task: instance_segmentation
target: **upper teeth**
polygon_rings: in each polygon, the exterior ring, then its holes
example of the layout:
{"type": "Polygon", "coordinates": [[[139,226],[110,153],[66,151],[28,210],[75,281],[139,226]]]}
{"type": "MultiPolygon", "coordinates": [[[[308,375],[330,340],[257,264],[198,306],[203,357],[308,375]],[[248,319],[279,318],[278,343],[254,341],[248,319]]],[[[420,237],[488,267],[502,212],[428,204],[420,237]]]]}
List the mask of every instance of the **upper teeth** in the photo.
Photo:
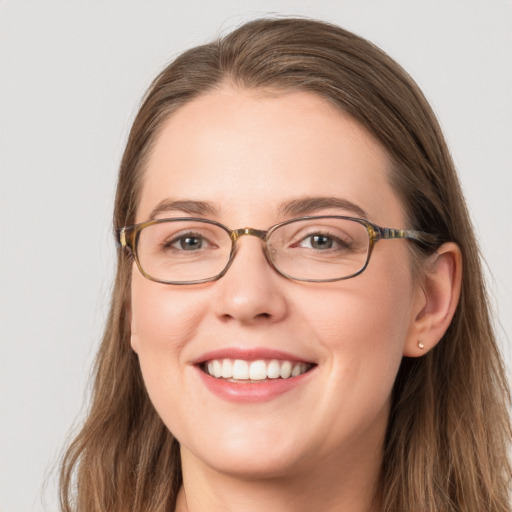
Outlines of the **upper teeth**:
{"type": "Polygon", "coordinates": [[[312,365],[302,362],[297,362],[273,360],[268,361],[262,360],[249,361],[240,359],[221,359],[219,360],[211,360],[204,366],[207,372],[211,377],[240,380],[259,380],[296,377],[306,372],[312,365]]]}

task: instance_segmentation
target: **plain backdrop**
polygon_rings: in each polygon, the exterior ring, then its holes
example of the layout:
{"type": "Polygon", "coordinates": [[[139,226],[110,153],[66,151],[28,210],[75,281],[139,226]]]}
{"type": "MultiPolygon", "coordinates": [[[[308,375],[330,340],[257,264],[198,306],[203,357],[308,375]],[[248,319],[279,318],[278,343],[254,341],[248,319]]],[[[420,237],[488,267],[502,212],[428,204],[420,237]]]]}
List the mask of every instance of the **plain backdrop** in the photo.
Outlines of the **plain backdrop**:
{"type": "Polygon", "coordinates": [[[0,258],[0,414],[0,512],[57,511],[56,490],[52,475],[67,435],[83,413],[90,366],[100,339],[109,300],[115,250],[111,229],[111,213],[117,169],[130,124],[143,92],[160,69],[178,52],[207,41],[247,20],[267,14],[299,14],[334,22],[372,40],[402,64],[419,83],[438,115],[456,162],[489,270],[488,275],[504,357],[511,372],[512,206],[512,96],[512,2],[503,0],[432,0],[276,1],[258,0],[173,1],[147,0],[48,1],[0,0],[0,258]]]}

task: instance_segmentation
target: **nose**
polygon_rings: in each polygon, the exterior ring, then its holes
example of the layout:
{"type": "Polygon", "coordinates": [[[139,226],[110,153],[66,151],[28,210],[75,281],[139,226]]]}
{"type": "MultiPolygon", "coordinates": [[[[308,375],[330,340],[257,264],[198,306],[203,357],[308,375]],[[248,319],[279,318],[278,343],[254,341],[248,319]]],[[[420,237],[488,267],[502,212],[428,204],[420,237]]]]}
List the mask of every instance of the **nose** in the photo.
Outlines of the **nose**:
{"type": "Polygon", "coordinates": [[[263,251],[262,241],[255,236],[245,236],[238,242],[237,253],[230,267],[226,273],[216,284],[216,314],[225,321],[230,320],[237,321],[243,324],[250,324],[262,322],[276,322],[283,319],[287,313],[288,306],[283,290],[286,280],[275,271],[268,262],[263,251]]]}

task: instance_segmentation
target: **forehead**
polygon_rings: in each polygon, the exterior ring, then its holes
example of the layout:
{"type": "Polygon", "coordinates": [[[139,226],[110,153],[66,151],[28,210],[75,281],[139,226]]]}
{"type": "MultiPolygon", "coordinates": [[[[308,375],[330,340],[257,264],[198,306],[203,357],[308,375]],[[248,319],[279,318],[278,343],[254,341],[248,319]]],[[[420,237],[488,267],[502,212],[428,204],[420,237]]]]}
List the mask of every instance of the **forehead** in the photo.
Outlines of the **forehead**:
{"type": "Polygon", "coordinates": [[[154,145],[146,166],[141,197],[136,221],[145,220],[158,203],[165,199],[207,201],[218,205],[222,214],[237,216],[241,221],[260,210],[275,217],[279,206],[283,201],[306,197],[339,197],[356,203],[377,221],[379,214],[391,207],[398,216],[401,212],[400,206],[387,181],[389,158],[384,148],[364,127],[317,95],[307,92],[272,93],[224,88],[201,96],[187,104],[165,121],[154,145]]]}

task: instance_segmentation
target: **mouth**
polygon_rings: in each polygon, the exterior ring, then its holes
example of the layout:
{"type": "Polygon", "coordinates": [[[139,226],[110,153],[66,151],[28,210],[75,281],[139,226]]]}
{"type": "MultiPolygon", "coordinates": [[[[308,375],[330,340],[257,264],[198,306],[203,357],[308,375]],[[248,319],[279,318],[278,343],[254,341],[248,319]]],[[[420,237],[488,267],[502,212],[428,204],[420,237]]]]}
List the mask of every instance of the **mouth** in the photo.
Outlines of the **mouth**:
{"type": "Polygon", "coordinates": [[[202,371],[211,377],[235,383],[260,383],[265,381],[282,380],[291,379],[302,375],[310,371],[316,365],[307,362],[275,359],[261,359],[251,360],[241,359],[221,358],[219,359],[211,359],[200,364],[199,366],[202,371]]]}
{"type": "Polygon", "coordinates": [[[221,399],[229,402],[243,404],[267,402],[303,386],[310,381],[318,363],[306,360],[298,355],[264,347],[243,348],[239,347],[226,347],[202,355],[192,361],[201,381],[209,391],[221,399]]]}

